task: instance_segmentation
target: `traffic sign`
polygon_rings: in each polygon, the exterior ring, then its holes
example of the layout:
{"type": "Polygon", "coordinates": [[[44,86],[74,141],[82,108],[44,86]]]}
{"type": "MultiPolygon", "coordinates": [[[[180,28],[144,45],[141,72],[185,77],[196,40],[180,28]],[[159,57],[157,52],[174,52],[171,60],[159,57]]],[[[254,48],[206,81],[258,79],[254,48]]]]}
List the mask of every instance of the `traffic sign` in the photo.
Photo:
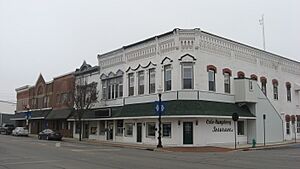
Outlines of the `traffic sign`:
{"type": "Polygon", "coordinates": [[[161,113],[163,113],[165,110],[165,106],[163,102],[155,101],[155,110],[156,114],[160,115],[158,114],[161,113]],[[161,112],[159,111],[161,110],[161,112]],[[160,110],[159,109],[160,107],[160,110]]]}
{"type": "Polygon", "coordinates": [[[32,113],[28,111],[29,112],[25,112],[25,118],[27,119],[31,119],[32,113]]]}

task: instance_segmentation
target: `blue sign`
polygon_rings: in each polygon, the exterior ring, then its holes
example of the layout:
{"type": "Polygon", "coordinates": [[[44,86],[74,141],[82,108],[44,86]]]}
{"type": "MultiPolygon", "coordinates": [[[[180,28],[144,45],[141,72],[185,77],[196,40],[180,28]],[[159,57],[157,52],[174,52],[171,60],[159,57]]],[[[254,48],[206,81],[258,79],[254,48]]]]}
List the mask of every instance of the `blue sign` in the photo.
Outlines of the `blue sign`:
{"type": "Polygon", "coordinates": [[[159,115],[160,112],[162,114],[165,110],[165,106],[163,102],[155,101],[155,109],[156,115],[159,115]],[[161,112],[158,111],[160,111],[161,109],[161,112]],[[160,110],[159,109],[160,107],[160,110]]]}
{"type": "Polygon", "coordinates": [[[26,119],[30,119],[32,115],[32,113],[28,111],[29,112],[25,112],[25,117],[26,119]]]}

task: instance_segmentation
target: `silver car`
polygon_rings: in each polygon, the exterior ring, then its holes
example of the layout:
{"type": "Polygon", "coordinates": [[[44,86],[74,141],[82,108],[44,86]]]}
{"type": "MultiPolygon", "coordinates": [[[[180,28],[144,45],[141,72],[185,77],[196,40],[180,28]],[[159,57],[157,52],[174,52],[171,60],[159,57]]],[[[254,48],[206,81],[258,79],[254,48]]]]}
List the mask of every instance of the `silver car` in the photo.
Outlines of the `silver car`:
{"type": "Polygon", "coordinates": [[[23,127],[17,127],[12,131],[12,135],[15,136],[28,136],[29,132],[28,129],[27,129],[23,127]]]}

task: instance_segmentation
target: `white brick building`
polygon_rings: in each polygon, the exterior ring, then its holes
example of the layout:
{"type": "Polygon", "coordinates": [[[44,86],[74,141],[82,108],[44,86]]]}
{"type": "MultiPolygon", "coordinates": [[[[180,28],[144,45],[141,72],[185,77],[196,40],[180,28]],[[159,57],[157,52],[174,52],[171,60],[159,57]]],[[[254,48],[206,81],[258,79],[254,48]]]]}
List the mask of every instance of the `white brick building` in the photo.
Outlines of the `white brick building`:
{"type": "Polygon", "coordinates": [[[234,140],[234,126],[230,115],[235,112],[240,115],[237,132],[237,139],[239,144],[251,143],[254,138],[259,143],[263,143],[264,138],[263,129],[263,114],[266,114],[265,127],[265,142],[280,142],[284,140],[290,140],[296,137],[300,137],[300,101],[299,97],[300,83],[300,63],[256,48],[205,32],[199,29],[173,29],[175,30],[121,48],[98,56],[100,70],[99,79],[100,96],[97,108],[110,110],[110,117],[90,117],[85,119],[90,126],[97,127],[95,132],[87,137],[94,139],[147,144],[157,144],[157,135],[158,122],[154,103],[158,98],[158,92],[162,90],[162,97],[166,110],[162,118],[163,145],[177,146],[186,145],[196,145],[200,146],[222,144],[232,144],[234,140]]]}

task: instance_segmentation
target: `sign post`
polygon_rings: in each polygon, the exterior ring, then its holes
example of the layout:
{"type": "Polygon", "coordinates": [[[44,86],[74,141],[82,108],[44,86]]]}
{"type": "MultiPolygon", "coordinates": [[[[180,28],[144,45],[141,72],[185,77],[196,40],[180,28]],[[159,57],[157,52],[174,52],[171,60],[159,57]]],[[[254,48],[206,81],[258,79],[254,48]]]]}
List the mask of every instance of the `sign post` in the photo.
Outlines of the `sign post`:
{"type": "Polygon", "coordinates": [[[162,113],[165,109],[165,107],[162,102],[161,99],[161,93],[159,93],[158,96],[159,97],[159,101],[157,101],[159,102],[155,101],[155,109],[156,115],[157,113],[159,117],[158,119],[159,123],[158,132],[158,143],[157,148],[162,148],[163,146],[162,147],[161,134],[161,117],[162,113]]]}
{"type": "Polygon", "coordinates": [[[263,114],[263,128],[264,132],[263,130],[264,136],[264,147],[266,145],[265,132],[265,126],[266,114],[263,114]]]}
{"type": "Polygon", "coordinates": [[[235,145],[235,150],[237,146],[236,145],[237,138],[236,137],[236,124],[239,118],[239,115],[237,113],[233,113],[232,115],[232,119],[234,122],[234,131],[235,145]]]}

